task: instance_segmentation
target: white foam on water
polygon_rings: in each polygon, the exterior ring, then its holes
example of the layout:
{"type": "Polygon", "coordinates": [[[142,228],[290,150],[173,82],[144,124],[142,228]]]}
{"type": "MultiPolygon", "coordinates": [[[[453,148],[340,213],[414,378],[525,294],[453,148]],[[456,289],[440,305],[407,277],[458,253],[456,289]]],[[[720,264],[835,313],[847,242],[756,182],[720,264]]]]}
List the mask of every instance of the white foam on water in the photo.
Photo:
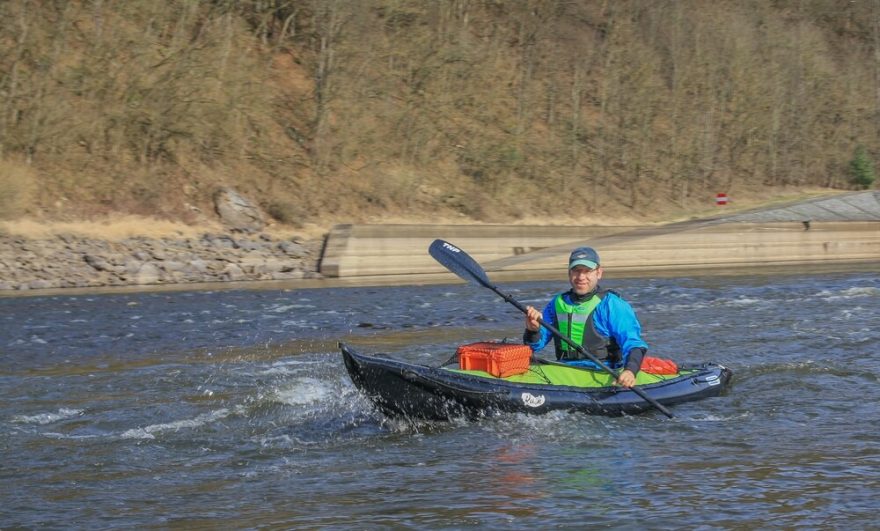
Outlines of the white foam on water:
{"type": "Polygon", "coordinates": [[[697,415],[687,418],[687,421],[694,422],[726,422],[747,419],[753,415],[749,412],[738,413],[740,414],[726,415],[721,415],[707,414],[697,415]]]}
{"type": "Polygon", "coordinates": [[[22,415],[13,417],[12,421],[16,423],[29,424],[34,424],[43,425],[52,423],[82,415],[85,411],[77,409],[60,408],[56,413],[44,413],[33,415],[22,415]]]}
{"type": "Polygon", "coordinates": [[[710,307],[710,304],[706,302],[690,302],[688,303],[663,303],[645,306],[645,311],[649,311],[661,313],[662,312],[685,311],[690,310],[705,309],[710,307]]]}
{"type": "Polygon", "coordinates": [[[299,328],[318,329],[315,325],[310,324],[307,320],[286,320],[281,322],[282,326],[299,328]]]}
{"type": "Polygon", "coordinates": [[[270,367],[263,369],[257,373],[261,375],[287,375],[299,373],[306,368],[309,367],[320,364],[324,364],[325,362],[317,360],[288,360],[273,363],[270,367]]]}
{"type": "Polygon", "coordinates": [[[766,300],[757,298],[742,297],[737,299],[729,300],[722,301],[724,305],[730,304],[736,306],[751,306],[766,303],[766,300]]]}
{"type": "Polygon", "coordinates": [[[230,410],[224,408],[200,415],[192,419],[186,419],[168,423],[156,424],[141,428],[136,428],[125,431],[120,435],[124,439],[155,439],[155,434],[170,431],[178,431],[182,429],[193,429],[227,417],[231,414],[230,410]]]}
{"type": "Polygon", "coordinates": [[[288,434],[282,434],[280,435],[275,435],[259,438],[258,443],[263,447],[271,448],[275,447],[280,448],[290,448],[301,441],[292,437],[288,434]]]}
{"type": "Polygon", "coordinates": [[[856,298],[869,297],[874,297],[880,295],[880,288],[867,286],[866,286],[848,288],[836,293],[825,290],[819,293],[819,297],[826,301],[845,300],[856,298]]]}
{"type": "Polygon", "coordinates": [[[309,304],[287,304],[285,305],[281,305],[268,308],[267,311],[275,313],[282,313],[287,312],[292,310],[303,309],[312,309],[316,306],[309,304]]]}
{"type": "Polygon", "coordinates": [[[102,436],[97,435],[73,435],[54,432],[48,432],[44,434],[45,437],[53,439],[64,439],[75,440],[94,439],[102,436]]]}
{"type": "Polygon", "coordinates": [[[286,375],[293,374],[299,371],[295,369],[290,367],[280,366],[274,366],[258,372],[259,375],[286,375]]]}
{"type": "Polygon", "coordinates": [[[287,383],[284,388],[280,388],[275,391],[275,395],[279,401],[285,404],[298,406],[307,405],[328,401],[336,392],[328,382],[319,380],[314,378],[304,378],[287,383]]]}

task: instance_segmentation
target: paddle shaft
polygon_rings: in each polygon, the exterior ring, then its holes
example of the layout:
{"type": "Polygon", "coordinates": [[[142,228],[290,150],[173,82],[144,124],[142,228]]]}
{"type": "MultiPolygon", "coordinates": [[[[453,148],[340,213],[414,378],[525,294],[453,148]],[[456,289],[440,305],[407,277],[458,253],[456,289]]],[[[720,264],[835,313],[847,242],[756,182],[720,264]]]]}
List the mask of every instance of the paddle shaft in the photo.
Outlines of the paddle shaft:
{"type": "MultiPolygon", "coordinates": [[[[529,313],[528,309],[510,295],[502,291],[490,282],[482,267],[461,249],[442,240],[435,240],[429,248],[429,252],[437,261],[468,282],[476,282],[491,290],[525,314],[529,313]]],[[[538,322],[556,337],[567,343],[617,380],[618,375],[609,367],[603,363],[590,352],[575,342],[539,317],[538,322]]],[[[669,418],[674,418],[673,414],[664,406],[649,396],[640,388],[633,385],[630,389],[669,418]]]]}

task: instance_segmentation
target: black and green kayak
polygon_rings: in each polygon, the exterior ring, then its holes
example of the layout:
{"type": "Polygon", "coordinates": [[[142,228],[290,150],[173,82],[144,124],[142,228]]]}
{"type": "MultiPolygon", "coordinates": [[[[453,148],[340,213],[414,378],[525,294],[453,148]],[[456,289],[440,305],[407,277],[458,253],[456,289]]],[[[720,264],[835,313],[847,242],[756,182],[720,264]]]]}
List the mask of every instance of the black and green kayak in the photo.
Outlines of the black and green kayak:
{"type": "MultiPolygon", "coordinates": [[[[638,414],[652,409],[652,405],[633,390],[614,385],[609,373],[534,358],[526,373],[500,378],[486,372],[459,369],[457,364],[445,367],[434,367],[401,361],[382,355],[367,355],[355,352],[350,346],[340,343],[344,363],[353,382],[386,416],[430,420],[448,420],[454,418],[477,418],[501,412],[540,414],[559,410],[611,416],[638,414]]],[[[690,366],[679,366],[677,374],[659,375],[639,372],[636,385],[649,397],[666,406],[720,395],[730,386],[732,371],[714,362],[690,366]]]]}

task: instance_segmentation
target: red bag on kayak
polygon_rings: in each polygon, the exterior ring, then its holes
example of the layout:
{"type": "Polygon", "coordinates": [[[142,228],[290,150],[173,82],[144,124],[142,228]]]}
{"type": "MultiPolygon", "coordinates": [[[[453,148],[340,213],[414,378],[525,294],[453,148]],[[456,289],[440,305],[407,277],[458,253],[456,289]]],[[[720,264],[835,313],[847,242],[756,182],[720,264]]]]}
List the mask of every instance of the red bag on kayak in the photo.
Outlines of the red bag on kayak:
{"type": "Polygon", "coordinates": [[[673,375],[678,373],[678,367],[676,363],[671,360],[649,356],[645,356],[642,361],[641,368],[640,370],[647,373],[661,375],[673,375]]]}

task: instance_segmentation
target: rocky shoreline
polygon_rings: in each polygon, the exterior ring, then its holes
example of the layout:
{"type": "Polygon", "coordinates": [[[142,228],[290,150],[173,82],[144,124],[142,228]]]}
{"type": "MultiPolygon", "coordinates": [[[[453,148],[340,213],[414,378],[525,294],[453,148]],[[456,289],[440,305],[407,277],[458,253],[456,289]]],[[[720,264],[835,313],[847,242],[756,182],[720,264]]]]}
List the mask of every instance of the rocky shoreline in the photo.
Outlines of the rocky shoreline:
{"type": "Polygon", "coordinates": [[[279,239],[265,233],[232,232],[228,234],[206,234],[191,238],[161,238],[135,237],[117,241],[109,241],[73,235],[64,235],[43,239],[29,239],[12,235],[0,235],[0,292],[58,288],[79,288],[220,282],[309,279],[322,278],[317,271],[324,240],[304,240],[299,238],[279,239]]]}

